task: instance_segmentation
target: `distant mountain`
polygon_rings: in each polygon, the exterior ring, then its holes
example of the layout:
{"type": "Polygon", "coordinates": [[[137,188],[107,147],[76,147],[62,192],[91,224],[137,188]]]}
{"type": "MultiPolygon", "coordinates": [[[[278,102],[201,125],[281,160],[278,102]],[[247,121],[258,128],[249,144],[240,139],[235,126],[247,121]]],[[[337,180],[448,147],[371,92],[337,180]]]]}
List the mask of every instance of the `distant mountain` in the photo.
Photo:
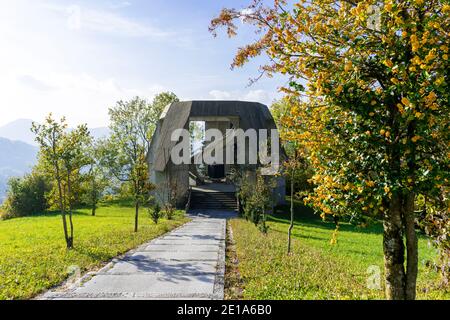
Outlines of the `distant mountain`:
{"type": "MultiPolygon", "coordinates": [[[[37,162],[36,158],[38,150],[37,145],[34,139],[34,134],[30,131],[33,120],[27,119],[19,119],[0,127],[0,204],[2,203],[6,194],[7,182],[10,177],[17,176],[21,176],[31,171],[31,167],[37,162]]],[[[108,137],[110,133],[110,129],[106,127],[90,128],[89,130],[92,136],[96,139],[108,137]]]]}
{"type": "MultiPolygon", "coordinates": [[[[14,141],[21,141],[26,143],[32,145],[36,146],[35,138],[34,134],[30,131],[32,124],[33,120],[29,119],[19,119],[0,127],[0,137],[2,137],[14,141]]],[[[89,130],[94,138],[97,139],[109,136],[110,130],[106,127],[90,128],[89,130]]]]}
{"type": "Polygon", "coordinates": [[[110,129],[107,127],[100,127],[96,128],[90,128],[89,130],[94,139],[107,138],[110,134],[110,129]]]}
{"type": "Polygon", "coordinates": [[[19,119],[0,127],[0,137],[15,141],[21,141],[31,145],[37,145],[34,139],[35,138],[34,134],[30,131],[32,124],[33,120],[27,119],[19,119]]]}
{"type": "Polygon", "coordinates": [[[32,166],[37,162],[38,147],[19,141],[14,141],[0,137],[0,203],[3,201],[6,194],[7,182],[10,177],[17,176],[21,176],[31,171],[32,166]]]}

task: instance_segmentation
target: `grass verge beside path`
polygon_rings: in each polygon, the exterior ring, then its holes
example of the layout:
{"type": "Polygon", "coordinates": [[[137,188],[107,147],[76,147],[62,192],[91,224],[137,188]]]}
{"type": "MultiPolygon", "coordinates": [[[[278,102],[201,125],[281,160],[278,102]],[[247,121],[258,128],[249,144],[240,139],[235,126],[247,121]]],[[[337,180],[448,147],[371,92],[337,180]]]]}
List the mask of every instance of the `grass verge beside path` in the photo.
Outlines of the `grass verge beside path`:
{"type": "MultiPolygon", "coordinates": [[[[289,221],[288,210],[283,210],[283,213],[270,217],[268,222],[269,230],[267,235],[263,235],[253,224],[242,219],[234,219],[230,221],[233,232],[237,256],[239,263],[238,268],[242,279],[243,299],[384,299],[382,236],[382,225],[375,225],[362,229],[345,223],[341,224],[337,245],[329,245],[335,223],[325,222],[305,208],[297,204],[293,234],[293,255],[286,256],[287,232],[289,221]],[[372,272],[378,267],[381,272],[380,290],[368,289],[367,284],[368,278],[374,273],[368,273],[369,266],[373,266],[372,272]]],[[[450,299],[450,291],[437,288],[438,274],[426,266],[426,262],[436,258],[436,251],[423,236],[419,238],[419,260],[418,299],[450,299]]]]}
{"type": "Polygon", "coordinates": [[[67,251],[65,245],[60,214],[48,214],[0,221],[0,300],[9,299],[28,299],[62,282],[68,277],[71,266],[78,266],[82,272],[99,267],[114,257],[175,228],[188,221],[180,212],[171,220],[162,219],[156,226],[151,220],[146,210],[141,210],[139,232],[134,234],[134,207],[122,204],[109,204],[99,208],[95,217],[90,215],[90,210],[86,209],[77,210],[73,218],[75,230],[74,250],[67,251]]]}
{"type": "Polygon", "coordinates": [[[238,259],[236,254],[236,250],[231,227],[227,220],[226,247],[226,263],[225,274],[224,297],[225,300],[237,300],[242,299],[242,283],[239,272],[238,265],[238,259]]]}

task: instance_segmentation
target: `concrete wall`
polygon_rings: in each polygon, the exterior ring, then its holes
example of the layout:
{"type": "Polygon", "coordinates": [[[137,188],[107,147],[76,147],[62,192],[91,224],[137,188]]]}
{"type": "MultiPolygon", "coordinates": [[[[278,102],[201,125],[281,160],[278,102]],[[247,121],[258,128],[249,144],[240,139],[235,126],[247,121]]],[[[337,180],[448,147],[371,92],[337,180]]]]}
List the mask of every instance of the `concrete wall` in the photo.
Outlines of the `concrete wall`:
{"type": "Polygon", "coordinates": [[[156,201],[161,205],[167,202],[171,198],[175,198],[175,203],[178,207],[182,207],[186,204],[189,187],[189,165],[173,165],[170,161],[165,172],[152,171],[151,181],[156,187],[153,193],[156,201]]]}
{"type": "MultiPolygon", "coordinates": [[[[150,181],[157,187],[153,193],[157,201],[162,204],[168,200],[171,189],[176,189],[172,194],[176,195],[178,205],[181,206],[186,202],[189,189],[189,165],[174,165],[170,160],[164,171],[159,171],[153,170],[153,165],[156,160],[156,151],[162,149],[157,147],[161,142],[161,128],[165,119],[161,118],[153,136],[148,157],[150,181]]],[[[235,129],[240,128],[240,120],[238,116],[207,116],[203,117],[198,116],[194,117],[190,117],[186,127],[186,129],[189,125],[189,121],[205,121],[205,129],[215,128],[219,129],[225,136],[226,130],[230,128],[231,123],[235,129]]],[[[274,190],[274,199],[277,204],[285,203],[285,180],[282,176],[277,179],[277,186],[274,190]]],[[[230,165],[225,165],[225,174],[229,173],[230,165]]],[[[250,174],[249,179],[254,179],[255,172],[250,174]]],[[[169,157],[169,149],[167,153],[164,158],[169,157]]],[[[248,160],[249,152],[246,153],[247,162],[248,160]]],[[[245,147],[248,151],[248,146],[245,147]]]]}

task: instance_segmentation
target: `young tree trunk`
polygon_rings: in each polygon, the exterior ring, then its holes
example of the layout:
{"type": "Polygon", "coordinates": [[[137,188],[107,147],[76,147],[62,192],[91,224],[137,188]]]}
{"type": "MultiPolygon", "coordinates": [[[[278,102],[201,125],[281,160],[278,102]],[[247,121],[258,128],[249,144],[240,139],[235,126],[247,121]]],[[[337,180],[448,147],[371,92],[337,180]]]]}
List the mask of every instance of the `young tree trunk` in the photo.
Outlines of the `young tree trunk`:
{"type": "Polygon", "coordinates": [[[416,297],[416,283],[418,271],[418,240],[415,228],[414,201],[415,197],[413,193],[409,193],[406,197],[404,204],[405,233],[406,237],[407,258],[405,298],[408,300],[414,300],[416,297]]]}
{"type": "Polygon", "coordinates": [[[68,196],[69,213],[69,214],[70,234],[68,246],[69,249],[73,248],[74,230],[72,216],[72,208],[71,191],[70,172],[70,170],[67,175],[67,179],[68,193],[67,198],[68,196]]]}
{"type": "Polygon", "coordinates": [[[383,245],[385,270],[386,294],[387,299],[392,300],[405,300],[405,289],[406,277],[404,267],[404,249],[403,237],[402,204],[401,197],[396,191],[392,196],[390,206],[385,214],[384,223],[383,245]]]}
{"type": "Polygon", "coordinates": [[[61,180],[60,174],[59,167],[58,163],[55,162],[54,166],[55,168],[57,184],[58,186],[59,204],[62,218],[64,235],[66,243],[67,248],[71,249],[70,248],[70,240],[68,234],[67,224],[65,210],[63,200],[63,194],[61,180]]]}
{"type": "Polygon", "coordinates": [[[91,195],[92,207],[92,216],[95,216],[96,212],[97,202],[97,194],[96,192],[95,177],[92,181],[92,191],[91,195]]]}
{"type": "Polygon", "coordinates": [[[291,190],[290,209],[290,224],[288,230],[288,244],[287,253],[289,254],[291,251],[291,233],[293,228],[294,218],[294,172],[292,172],[291,177],[291,190]]]}
{"type": "Polygon", "coordinates": [[[139,206],[139,202],[136,198],[135,205],[135,221],[134,232],[138,232],[138,222],[139,206]]]}

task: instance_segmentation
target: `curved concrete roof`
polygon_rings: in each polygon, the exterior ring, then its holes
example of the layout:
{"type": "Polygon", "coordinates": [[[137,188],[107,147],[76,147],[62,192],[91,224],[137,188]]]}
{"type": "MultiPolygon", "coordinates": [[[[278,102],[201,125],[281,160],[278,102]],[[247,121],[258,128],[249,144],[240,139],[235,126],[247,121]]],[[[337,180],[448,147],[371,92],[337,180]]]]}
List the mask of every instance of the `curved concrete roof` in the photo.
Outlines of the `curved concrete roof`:
{"type": "Polygon", "coordinates": [[[267,106],[256,102],[234,101],[213,101],[194,101],[174,102],[166,109],[156,132],[159,136],[153,150],[153,169],[157,171],[164,171],[166,165],[168,161],[168,151],[172,149],[176,143],[171,141],[171,135],[174,130],[183,128],[188,129],[190,116],[198,118],[204,117],[225,116],[238,116],[240,128],[246,130],[251,128],[256,129],[276,129],[276,125],[270,112],[267,106]]]}

